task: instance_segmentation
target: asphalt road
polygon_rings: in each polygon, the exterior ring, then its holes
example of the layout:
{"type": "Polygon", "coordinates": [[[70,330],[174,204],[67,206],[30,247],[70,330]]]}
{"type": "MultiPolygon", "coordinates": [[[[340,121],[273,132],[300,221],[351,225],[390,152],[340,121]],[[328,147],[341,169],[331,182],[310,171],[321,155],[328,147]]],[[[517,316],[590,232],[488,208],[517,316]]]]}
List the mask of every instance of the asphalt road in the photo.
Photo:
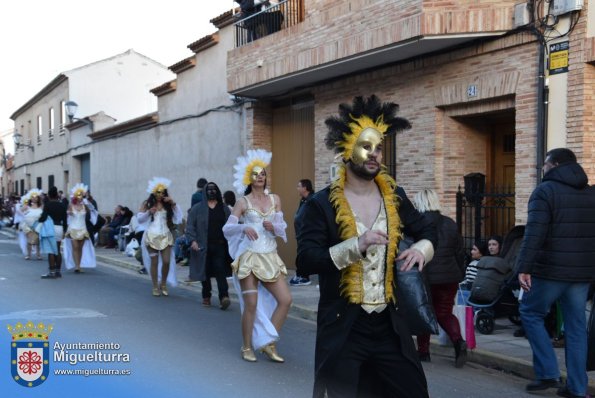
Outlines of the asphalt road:
{"type": "MultiPolygon", "coordinates": [[[[315,323],[290,317],[285,326],[278,348],[287,361],[283,364],[275,364],[260,355],[257,364],[241,361],[239,353],[241,344],[239,306],[235,303],[226,311],[202,307],[198,293],[182,288],[170,289],[170,297],[152,297],[149,277],[103,264],[81,275],[65,272],[60,280],[42,280],[39,276],[47,270],[46,261],[27,261],[22,258],[14,241],[0,238],[0,326],[5,332],[0,332],[0,389],[2,397],[108,397],[112,398],[127,397],[159,398],[180,397],[307,397],[311,396],[315,334],[315,323]],[[28,321],[54,324],[50,338],[50,374],[45,382],[37,387],[28,388],[19,385],[11,379],[10,336],[5,326],[28,321]],[[99,352],[103,354],[120,354],[120,360],[101,362],[96,360],[71,364],[61,358],[58,345],[71,344],[66,356],[99,352]],[[107,370],[131,373],[127,375],[59,375],[54,372],[103,372],[107,370]],[[74,344],[110,344],[112,349],[84,350],[74,344]]],[[[433,356],[432,363],[424,365],[433,398],[478,397],[486,398],[507,396],[531,397],[522,390],[526,380],[474,365],[456,370],[452,365],[452,358],[433,356]]]]}

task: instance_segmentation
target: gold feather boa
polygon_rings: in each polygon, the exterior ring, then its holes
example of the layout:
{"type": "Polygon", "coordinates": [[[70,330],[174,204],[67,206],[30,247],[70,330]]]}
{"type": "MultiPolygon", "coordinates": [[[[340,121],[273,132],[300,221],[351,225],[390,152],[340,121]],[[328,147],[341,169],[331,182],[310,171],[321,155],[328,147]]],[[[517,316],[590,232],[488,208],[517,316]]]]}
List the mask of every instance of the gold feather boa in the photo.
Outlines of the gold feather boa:
{"type": "MultiPolygon", "coordinates": [[[[401,222],[398,213],[398,203],[395,192],[396,184],[395,180],[383,170],[374,179],[381,193],[386,211],[389,240],[386,250],[386,263],[384,284],[385,290],[385,302],[395,301],[393,289],[394,271],[394,264],[398,249],[398,243],[402,236],[400,228],[401,222]]],[[[345,165],[340,165],[338,172],[338,178],[331,184],[329,199],[336,212],[336,219],[339,229],[339,236],[343,241],[358,236],[355,218],[344,193],[346,174],[345,165]]],[[[363,265],[361,260],[351,264],[341,271],[341,287],[340,294],[353,304],[363,304],[363,265]]]]}

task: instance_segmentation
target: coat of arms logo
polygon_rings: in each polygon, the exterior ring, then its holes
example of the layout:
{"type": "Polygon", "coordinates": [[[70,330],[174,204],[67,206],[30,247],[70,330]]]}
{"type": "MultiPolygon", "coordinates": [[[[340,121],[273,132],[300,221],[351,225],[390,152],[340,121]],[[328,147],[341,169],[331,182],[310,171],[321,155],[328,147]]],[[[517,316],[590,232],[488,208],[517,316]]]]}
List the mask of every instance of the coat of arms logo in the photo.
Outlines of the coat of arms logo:
{"type": "Polygon", "coordinates": [[[24,325],[20,322],[13,326],[8,324],[8,331],[12,335],[11,348],[11,368],[12,378],[19,384],[26,387],[36,387],[45,381],[49,374],[49,335],[53,329],[53,325],[46,325],[42,323],[35,324],[30,321],[24,325]]]}

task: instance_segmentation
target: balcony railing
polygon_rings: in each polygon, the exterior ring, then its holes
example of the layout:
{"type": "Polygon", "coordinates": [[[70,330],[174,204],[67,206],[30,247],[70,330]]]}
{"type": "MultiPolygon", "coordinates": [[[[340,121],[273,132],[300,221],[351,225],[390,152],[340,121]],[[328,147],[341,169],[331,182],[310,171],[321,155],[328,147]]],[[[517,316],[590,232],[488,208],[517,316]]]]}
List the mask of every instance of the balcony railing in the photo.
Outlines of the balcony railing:
{"type": "Polygon", "coordinates": [[[235,23],[235,46],[240,47],[248,43],[269,35],[297,24],[303,20],[303,0],[284,0],[261,11],[245,17],[241,13],[237,15],[242,19],[235,23]]]}

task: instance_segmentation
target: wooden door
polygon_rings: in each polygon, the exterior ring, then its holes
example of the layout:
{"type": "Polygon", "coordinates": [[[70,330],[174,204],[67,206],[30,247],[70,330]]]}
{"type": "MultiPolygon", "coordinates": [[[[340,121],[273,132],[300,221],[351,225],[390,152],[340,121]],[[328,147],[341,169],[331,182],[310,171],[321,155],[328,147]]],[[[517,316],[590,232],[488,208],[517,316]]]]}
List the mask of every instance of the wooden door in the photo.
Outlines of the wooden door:
{"type": "Polygon", "coordinates": [[[272,164],[272,177],[271,192],[279,194],[286,223],[288,243],[278,242],[278,252],[288,268],[295,269],[295,262],[297,245],[295,237],[294,224],[294,216],[299,204],[300,197],[297,192],[297,184],[300,179],[311,179],[314,183],[314,107],[313,100],[273,109],[273,130],[272,147],[273,151],[272,164]]]}

